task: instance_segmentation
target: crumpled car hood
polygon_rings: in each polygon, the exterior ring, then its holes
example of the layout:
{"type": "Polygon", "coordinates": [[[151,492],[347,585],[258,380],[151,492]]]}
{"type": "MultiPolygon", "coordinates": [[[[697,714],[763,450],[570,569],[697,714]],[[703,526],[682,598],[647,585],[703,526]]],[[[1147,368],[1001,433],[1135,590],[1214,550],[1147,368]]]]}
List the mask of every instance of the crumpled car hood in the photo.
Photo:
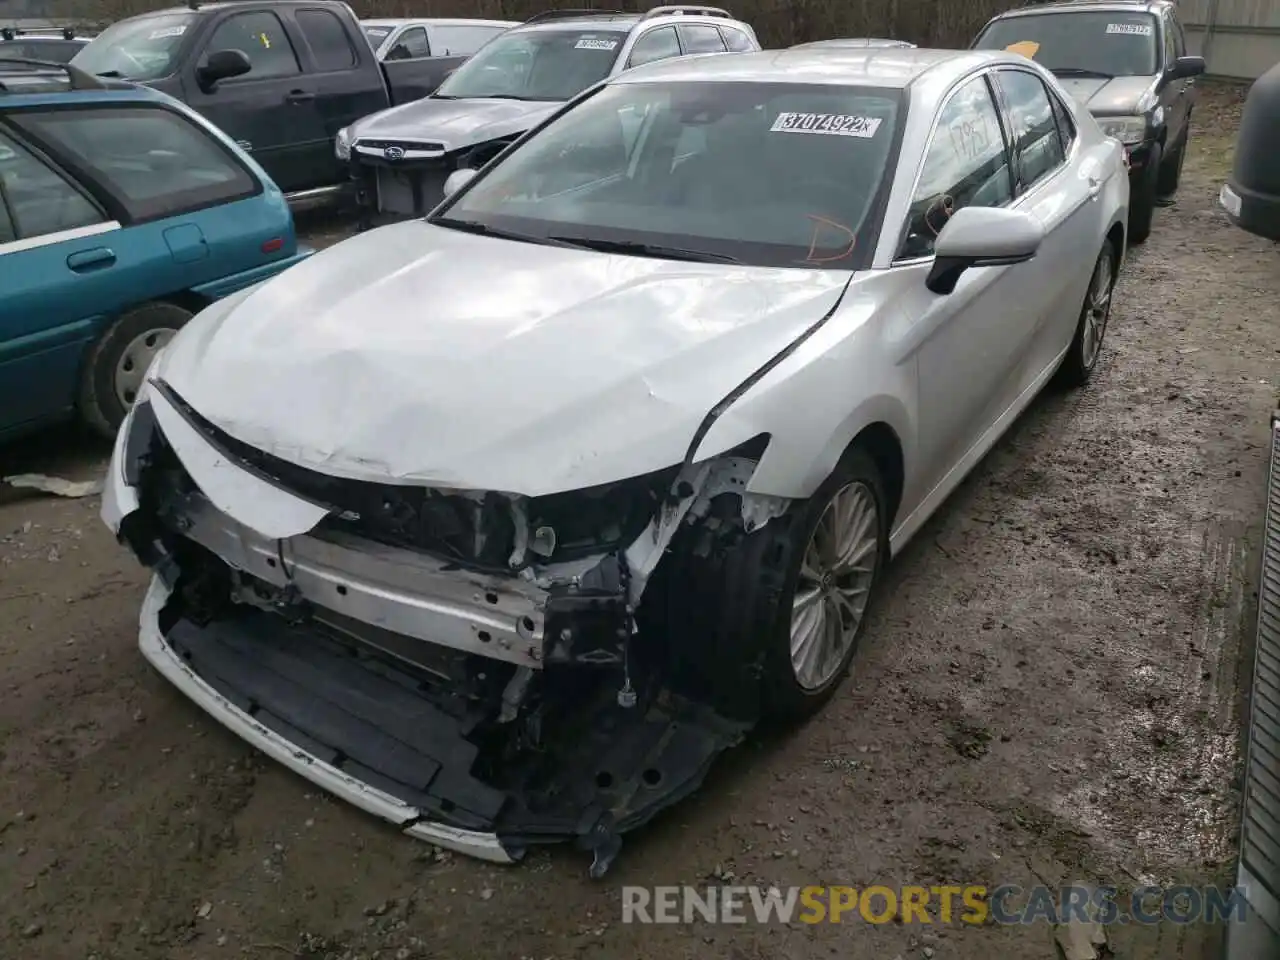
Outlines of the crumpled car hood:
{"type": "Polygon", "coordinates": [[[1135,112],[1144,93],[1153,86],[1152,77],[1118,77],[1111,79],[1058,77],[1059,81],[1065,90],[1081,105],[1092,113],[1100,116],[1117,115],[1135,112]]]}
{"type": "MultiPolygon", "coordinates": [[[[209,421],[233,437],[284,460],[331,475],[353,479],[538,495],[592,486],[668,467],[681,461],[700,423],[713,406],[832,308],[849,278],[848,272],[675,262],[500,240],[411,221],[367,232],[319,253],[277,277],[205,309],[174,338],[152,372],[209,421]]],[[[722,434],[726,449],[759,432],[745,423],[722,434]]]]}
{"type": "Polygon", "coordinates": [[[469,99],[451,100],[429,97],[373,114],[358,121],[351,128],[352,138],[423,140],[443,143],[446,152],[524,133],[564,105],[556,102],[491,99],[469,99]]]}

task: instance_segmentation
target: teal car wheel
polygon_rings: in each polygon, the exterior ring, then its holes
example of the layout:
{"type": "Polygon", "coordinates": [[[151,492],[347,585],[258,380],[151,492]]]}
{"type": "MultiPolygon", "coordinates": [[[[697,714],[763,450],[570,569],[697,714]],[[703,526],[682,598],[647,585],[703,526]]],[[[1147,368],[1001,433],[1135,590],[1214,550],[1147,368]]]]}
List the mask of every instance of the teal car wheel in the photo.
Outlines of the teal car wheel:
{"type": "Polygon", "coordinates": [[[154,302],[139,306],[123,314],[112,323],[89,352],[82,375],[79,406],[81,415],[89,426],[107,438],[114,437],[138,393],[151,362],[193,314],[187,310],[172,303],[154,302]]]}

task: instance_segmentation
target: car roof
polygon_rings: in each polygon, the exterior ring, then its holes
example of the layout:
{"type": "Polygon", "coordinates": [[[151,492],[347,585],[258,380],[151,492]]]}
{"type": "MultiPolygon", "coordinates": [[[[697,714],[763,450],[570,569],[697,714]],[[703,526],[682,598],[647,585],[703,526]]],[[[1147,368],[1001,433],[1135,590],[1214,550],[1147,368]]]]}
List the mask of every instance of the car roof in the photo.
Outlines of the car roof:
{"type": "Polygon", "coordinates": [[[584,13],[523,22],[512,30],[529,31],[565,29],[583,29],[619,32],[629,32],[640,24],[694,23],[716,25],[743,25],[743,21],[735,17],[712,13],[700,13],[697,6],[685,8],[684,13],[624,13],[604,11],[596,13],[584,13]]]}
{"type": "Polygon", "coordinates": [[[917,46],[907,41],[889,38],[863,37],[855,38],[831,38],[792,45],[791,49],[833,49],[837,48],[864,49],[877,47],[896,48],[909,48],[917,46]]]}
{"type": "Polygon", "coordinates": [[[423,18],[372,18],[359,20],[362,26],[385,26],[394,27],[407,24],[420,24],[440,26],[498,26],[509,27],[518,25],[522,21],[473,18],[449,18],[425,17],[423,18]]]}
{"type": "Polygon", "coordinates": [[[33,65],[0,59],[0,113],[9,108],[114,103],[174,103],[172,98],[151,88],[116,79],[95,77],[61,64],[33,65]]]}
{"type": "Polygon", "coordinates": [[[963,51],[919,48],[875,47],[803,47],[781,50],[737,53],[732,55],[709,54],[672,59],[630,69],[611,79],[611,83],[663,81],[725,81],[866,86],[905,88],[926,72],[959,78],[979,66],[996,63],[1025,63],[1025,59],[1002,51],[963,51]]]}
{"type": "Polygon", "coordinates": [[[1176,8],[1176,4],[1170,0],[1055,0],[1006,11],[991,19],[999,20],[1053,13],[1072,12],[1143,12],[1156,13],[1169,8],[1176,8]]]}
{"type": "MultiPolygon", "coordinates": [[[[146,11],[126,18],[120,18],[116,23],[163,15],[192,14],[247,7],[252,4],[246,0],[217,0],[209,3],[198,2],[193,6],[175,6],[146,11]]],[[[293,5],[332,6],[337,5],[337,0],[270,0],[269,6],[293,5]]]]}

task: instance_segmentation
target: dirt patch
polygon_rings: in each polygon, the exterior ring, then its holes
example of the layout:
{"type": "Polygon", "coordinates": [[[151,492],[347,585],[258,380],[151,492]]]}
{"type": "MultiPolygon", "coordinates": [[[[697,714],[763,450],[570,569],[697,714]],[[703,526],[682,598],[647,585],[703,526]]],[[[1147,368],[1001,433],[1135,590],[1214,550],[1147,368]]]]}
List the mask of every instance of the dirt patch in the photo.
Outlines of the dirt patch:
{"type": "MultiPolygon", "coordinates": [[[[1261,518],[1264,444],[1280,366],[1280,275],[1277,248],[1230,228],[1215,205],[1228,164],[1239,95],[1207,89],[1177,205],[1159,211],[1152,241],[1130,255],[1098,378],[1085,392],[1044,395],[895,563],[889,588],[851,679],[821,718],[784,740],[750,744],[729,758],[696,796],[630,840],[605,882],[589,882],[584,857],[570,850],[540,851],[518,868],[496,868],[435,852],[326,797],[253,752],[183,700],[146,666],[134,646],[143,575],[98,523],[96,502],[6,496],[0,510],[0,864],[0,956],[57,960],[197,958],[718,957],[966,958],[1054,956],[1048,928],[909,928],[897,924],[803,927],[622,926],[620,884],[1033,883],[1037,877],[1115,884],[1222,880],[1234,852],[1240,665],[1251,585],[1248,563],[1261,518]]],[[[74,433],[0,451],[13,470],[55,468],[82,478],[101,468],[104,450],[74,433]]],[[[1119,954],[1131,958],[1211,957],[1217,932],[1168,926],[1112,930],[1119,954]]]]}

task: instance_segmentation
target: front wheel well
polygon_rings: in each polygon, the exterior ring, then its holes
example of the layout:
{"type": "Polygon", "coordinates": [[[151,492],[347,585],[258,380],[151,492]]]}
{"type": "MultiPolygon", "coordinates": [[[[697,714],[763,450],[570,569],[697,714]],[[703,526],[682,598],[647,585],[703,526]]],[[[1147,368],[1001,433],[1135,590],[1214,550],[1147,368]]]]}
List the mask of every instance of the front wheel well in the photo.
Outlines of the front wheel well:
{"type": "Polygon", "coordinates": [[[1122,223],[1116,222],[1107,233],[1106,239],[1112,244],[1115,256],[1118,262],[1125,249],[1125,231],[1122,223]]]}
{"type": "Polygon", "coordinates": [[[190,312],[193,317],[215,301],[209,298],[189,290],[184,290],[158,299],[170,303],[190,312]]]}
{"type": "Polygon", "coordinates": [[[901,442],[895,430],[888,423],[876,422],[865,427],[855,436],[845,450],[845,455],[855,449],[861,449],[871,457],[880,475],[887,501],[888,519],[891,528],[900,506],[905,484],[905,467],[901,442]]]}

